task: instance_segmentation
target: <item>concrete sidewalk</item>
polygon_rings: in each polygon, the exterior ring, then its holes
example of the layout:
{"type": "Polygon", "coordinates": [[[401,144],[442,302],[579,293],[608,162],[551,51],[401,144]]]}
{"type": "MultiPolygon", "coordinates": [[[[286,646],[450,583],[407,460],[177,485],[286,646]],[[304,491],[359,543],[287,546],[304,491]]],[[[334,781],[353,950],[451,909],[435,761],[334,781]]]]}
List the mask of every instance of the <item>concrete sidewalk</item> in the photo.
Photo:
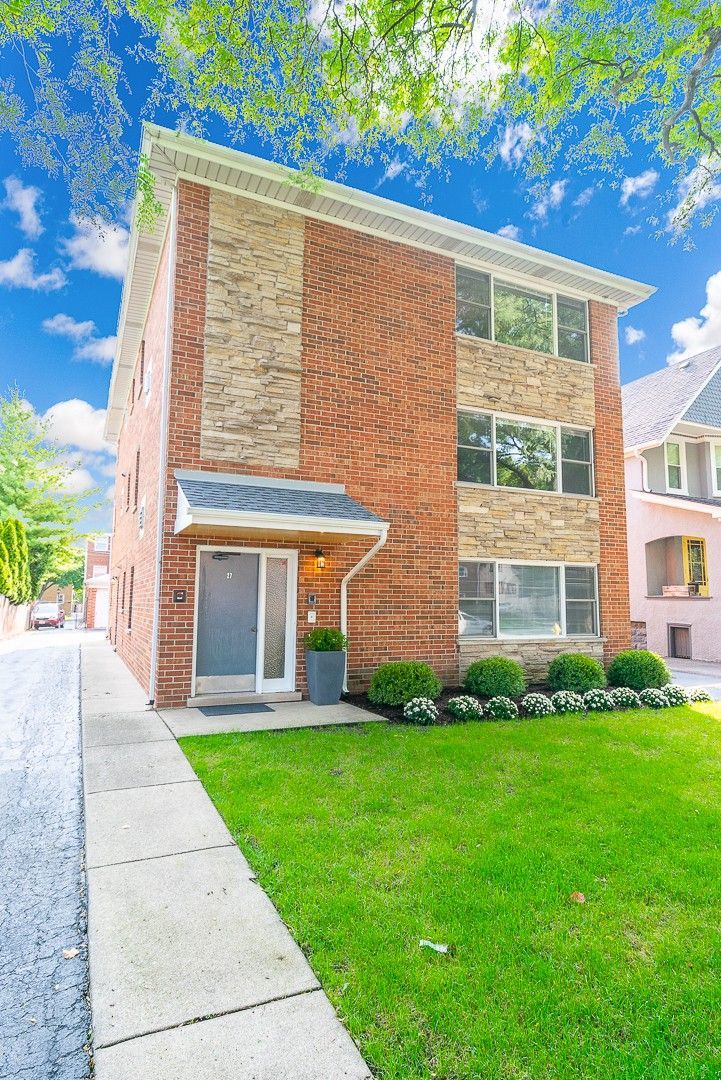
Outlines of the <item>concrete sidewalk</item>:
{"type": "Polygon", "coordinates": [[[721,664],[705,661],[683,660],[670,658],[666,660],[671,671],[674,682],[686,688],[704,688],[714,700],[721,700],[721,664]]]}
{"type": "Polygon", "coordinates": [[[146,708],[144,694],[108,645],[97,643],[82,649],[83,722],[91,990],[96,1080],[285,1080],[364,1080],[372,1075],[333,1010],[308,963],[262,889],[160,715],[146,708]]]}

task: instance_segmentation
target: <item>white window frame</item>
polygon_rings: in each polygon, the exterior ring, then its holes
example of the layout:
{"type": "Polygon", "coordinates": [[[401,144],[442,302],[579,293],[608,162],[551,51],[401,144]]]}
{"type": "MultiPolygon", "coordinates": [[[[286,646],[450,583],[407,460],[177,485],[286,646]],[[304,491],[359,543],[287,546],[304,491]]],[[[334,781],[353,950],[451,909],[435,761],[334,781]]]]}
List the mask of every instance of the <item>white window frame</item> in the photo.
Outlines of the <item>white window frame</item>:
{"type": "Polygon", "coordinates": [[[98,553],[107,553],[109,549],[109,539],[106,535],[102,537],[96,537],[93,541],[93,550],[98,553]]]}
{"type": "MultiPolygon", "coordinates": [[[[488,269],[470,265],[461,261],[455,263],[454,278],[455,283],[455,273],[459,267],[466,270],[484,274],[490,278],[490,339],[483,338],[456,330],[456,336],[473,341],[489,341],[503,345],[507,343],[496,342],[495,327],[495,281],[517,287],[550,298],[552,303],[552,352],[538,355],[551,355],[558,359],[575,364],[592,365],[590,350],[590,333],[588,299],[570,290],[553,290],[521,276],[510,273],[496,274],[488,269]],[[573,358],[558,356],[558,324],[557,299],[559,295],[579,301],[585,305],[586,321],[585,339],[586,343],[586,360],[580,361],[573,358]]],[[[511,348],[522,347],[510,345],[511,348]]]]}
{"type": "Polygon", "coordinates": [[[600,641],[601,635],[598,578],[598,563],[572,561],[574,562],[488,558],[478,557],[468,558],[459,558],[458,563],[479,563],[492,564],[494,568],[494,605],[493,622],[496,631],[495,635],[459,635],[459,641],[531,641],[582,640],[589,637],[600,641]],[[545,635],[534,634],[524,635],[512,635],[500,633],[498,571],[498,565],[553,567],[559,569],[558,579],[559,583],[559,597],[561,634],[545,635]],[[567,631],[565,567],[574,568],[594,568],[594,586],[595,596],[592,602],[594,606],[596,627],[596,633],[591,635],[569,635],[567,631]]]}
{"type": "Polygon", "coordinates": [[[278,549],[223,545],[199,545],[196,550],[193,628],[193,647],[191,681],[191,696],[196,696],[196,669],[201,553],[211,552],[257,554],[259,559],[255,688],[251,691],[236,691],[235,695],[293,691],[296,687],[296,649],[298,570],[299,553],[297,549],[278,549]],[[268,558],[283,558],[288,560],[288,575],[286,605],[286,638],[285,647],[286,665],[283,679],[265,679],[263,675],[265,654],[265,596],[266,562],[268,558]]]}
{"type": "MultiPolygon", "coordinates": [[[[710,466],[711,470],[711,489],[714,497],[721,497],[721,487],[717,483],[716,451],[721,452],[721,439],[709,439],[710,466]]],[[[718,467],[721,469],[721,462],[718,467]]]]}
{"type": "MultiPolygon", "coordinates": [[[[557,494],[569,497],[589,500],[595,498],[595,462],[594,429],[581,425],[514,414],[498,412],[486,408],[458,405],[457,413],[480,414],[491,415],[491,483],[487,484],[479,482],[456,480],[457,485],[463,487],[505,490],[515,492],[546,494],[557,494]],[[555,489],[528,488],[497,484],[496,449],[496,420],[516,422],[555,429],[556,459],[556,484],[555,489]],[[589,436],[590,450],[591,493],[585,494],[563,491],[562,478],[561,433],[563,429],[578,431],[589,436]]],[[[456,453],[459,447],[456,439],[456,453]]]]}
{"type": "Polygon", "coordinates": [[[666,439],[663,444],[664,458],[665,482],[666,490],[668,494],[688,494],[688,482],[686,452],[686,440],[681,436],[673,436],[666,439]],[[669,483],[669,471],[668,448],[668,443],[679,444],[679,459],[681,474],[681,488],[672,488],[669,483]]]}

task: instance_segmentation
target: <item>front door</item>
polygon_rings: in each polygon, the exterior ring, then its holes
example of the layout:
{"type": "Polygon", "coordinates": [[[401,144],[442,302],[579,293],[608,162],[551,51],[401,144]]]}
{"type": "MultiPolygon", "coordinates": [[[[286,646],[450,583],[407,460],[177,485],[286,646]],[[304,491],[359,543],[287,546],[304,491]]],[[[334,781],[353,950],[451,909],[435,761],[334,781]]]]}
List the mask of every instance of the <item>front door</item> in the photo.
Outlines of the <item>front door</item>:
{"type": "Polygon", "coordinates": [[[195,663],[195,694],[275,691],[294,689],[295,647],[295,608],[297,557],[295,552],[211,550],[200,549],[198,568],[198,600],[195,663]]]}
{"type": "Polygon", "coordinates": [[[682,625],[669,625],[669,655],[671,658],[686,659],[691,659],[691,640],[690,627],[682,625]]]}

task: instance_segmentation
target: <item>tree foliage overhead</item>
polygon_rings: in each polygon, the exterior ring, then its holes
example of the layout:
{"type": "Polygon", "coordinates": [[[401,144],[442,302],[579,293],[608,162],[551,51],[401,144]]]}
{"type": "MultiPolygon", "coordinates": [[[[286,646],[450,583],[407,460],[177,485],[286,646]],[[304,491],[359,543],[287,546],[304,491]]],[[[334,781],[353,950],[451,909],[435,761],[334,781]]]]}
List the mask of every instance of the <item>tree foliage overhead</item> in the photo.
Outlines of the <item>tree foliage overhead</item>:
{"type": "Polygon", "coordinates": [[[47,431],[20,396],[16,389],[6,398],[0,398],[0,522],[15,520],[20,522],[27,537],[30,583],[30,599],[37,599],[46,583],[77,563],[77,544],[82,535],[79,524],[89,509],[88,498],[93,498],[97,492],[67,493],[68,479],[77,466],[68,462],[65,452],[47,440],[47,431]]]}
{"type": "MultiPolygon", "coordinates": [[[[675,172],[680,191],[670,224],[681,229],[695,209],[707,207],[721,194],[721,14],[718,0],[581,0],[572,4],[535,0],[112,0],[8,0],[0,6],[0,48],[7,74],[0,77],[0,129],[10,134],[24,160],[67,175],[76,212],[112,218],[130,193],[135,162],[127,135],[132,89],[143,98],[142,116],[179,124],[200,135],[221,121],[230,142],[240,142],[250,128],[270,141],[272,155],[318,174],[326,170],[336,151],[352,157],[402,148],[422,171],[452,157],[496,156],[500,134],[509,126],[523,135],[518,155],[529,176],[541,180],[558,166],[606,170],[613,178],[636,143],[675,172]]],[[[142,207],[151,208],[152,193],[141,169],[142,207]]]]}

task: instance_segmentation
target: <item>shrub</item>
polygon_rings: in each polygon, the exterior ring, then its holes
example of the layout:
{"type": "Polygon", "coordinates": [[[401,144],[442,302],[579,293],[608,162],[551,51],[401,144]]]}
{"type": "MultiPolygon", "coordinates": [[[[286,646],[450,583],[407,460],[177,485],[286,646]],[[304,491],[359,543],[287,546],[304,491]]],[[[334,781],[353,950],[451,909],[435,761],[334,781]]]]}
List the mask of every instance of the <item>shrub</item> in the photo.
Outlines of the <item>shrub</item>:
{"type": "Polygon", "coordinates": [[[613,709],[618,710],[636,709],[640,707],[639,697],[635,690],[625,687],[620,687],[610,691],[608,695],[613,709]]]}
{"type": "Polygon", "coordinates": [[[411,661],[385,663],[378,668],[372,677],[368,693],[369,700],[375,704],[393,706],[404,705],[413,698],[424,697],[434,699],[438,697],[442,688],[442,684],[431,667],[427,663],[411,661]]]}
{"type": "Polygon", "coordinates": [[[662,688],[661,692],[664,696],[669,707],[675,707],[687,704],[689,699],[687,692],[683,687],[670,684],[662,688]]]}
{"type": "Polygon", "coordinates": [[[465,721],[476,720],[482,719],[484,714],[483,706],[475,698],[468,696],[459,696],[450,699],[447,704],[447,709],[449,713],[457,719],[465,721]]]}
{"type": "Polygon", "coordinates": [[[570,691],[561,690],[552,695],[551,701],[555,711],[560,714],[577,713],[582,713],[584,710],[584,702],[581,695],[570,691]]]}
{"type": "Polygon", "coordinates": [[[484,710],[484,715],[488,718],[494,720],[507,720],[519,718],[519,711],[517,705],[509,697],[503,696],[494,696],[486,704],[484,710]]]}
{"type": "Polygon", "coordinates": [[[404,718],[412,723],[419,725],[430,725],[438,721],[438,709],[435,704],[430,698],[424,697],[417,697],[412,699],[405,704],[403,712],[404,718]]]}
{"type": "Polygon", "coordinates": [[[546,695],[538,693],[529,693],[521,700],[521,707],[524,714],[530,717],[541,717],[554,714],[555,710],[551,701],[546,695]]]}
{"type": "Polygon", "coordinates": [[[639,694],[639,701],[642,707],[656,709],[664,708],[668,706],[668,702],[664,691],[658,688],[649,688],[642,690],[639,694]]]}
{"type": "Polygon", "coordinates": [[[696,703],[710,702],[712,699],[709,693],[704,688],[696,688],[688,691],[688,698],[689,702],[696,703]]]}
{"type": "Polygon", "coordinates": [[[608,680],[611,685],[618,687],[627,687],[639,691],[650,688],[659,688],[669,683],[671,678],[669,670],[662,658],[655,653],[645,650],[635,650],[631,649],[618,653],[611,663],[608,670],[608,680]]]}
{"type": "Polygon", "coordinates": [[[524,693],[526,686],[525,674],[520,664],[512,659],[503,657],[491,657],[472,662],[465,675],[464,688],[472,693],[491,698],[495,696],[518,697],[524,693]]]}
{"type": "Polygon", "coordinates": [[[556,656],[549,666],[547,677],[548,686],[555,691],[570,691],[581,694],[593,689],[598,689],[606,686],[606,677],[602,664],[595,658],[576,653],[569,653],[556,656]]]}
{"type": "Polygon", "coordinates": [[[612,701],[612,694],[608,693],[601,689],[590,689],[583,696],[583,700],[584,708],[588,711],[610,711],[614,707],[612,701]]]}
{"type": "Polygon", "coordinates": [[[316,627],[304,636],[304,646],[306,650],[326,652],[346,650],[348,646],[348,641],[346,637],[339,629],[328,627],[316,627]]]}

